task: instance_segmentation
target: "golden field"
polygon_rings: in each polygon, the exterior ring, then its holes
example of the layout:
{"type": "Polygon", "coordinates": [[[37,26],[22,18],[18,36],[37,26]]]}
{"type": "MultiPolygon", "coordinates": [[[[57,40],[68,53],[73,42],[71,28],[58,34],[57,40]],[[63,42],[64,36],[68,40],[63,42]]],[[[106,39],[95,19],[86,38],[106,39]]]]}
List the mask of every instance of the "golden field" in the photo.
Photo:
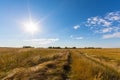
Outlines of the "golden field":
{"type": "Polygon", "coordinates": [[[120,49],[118,48],[94,49],[48,49],[30,48],[0,48],[0,80],[120,80],[120,49]]]}
{"type": "Polygon", "coordinates": [[[78,49],[76,50],[71,50],[72,52],[72,56],[71,54],[72,58],[71,71],[71,80],[120,80],[120,71],[119,73],[120,69],[119,61],[120,59],[120,49],[78,49]]]}

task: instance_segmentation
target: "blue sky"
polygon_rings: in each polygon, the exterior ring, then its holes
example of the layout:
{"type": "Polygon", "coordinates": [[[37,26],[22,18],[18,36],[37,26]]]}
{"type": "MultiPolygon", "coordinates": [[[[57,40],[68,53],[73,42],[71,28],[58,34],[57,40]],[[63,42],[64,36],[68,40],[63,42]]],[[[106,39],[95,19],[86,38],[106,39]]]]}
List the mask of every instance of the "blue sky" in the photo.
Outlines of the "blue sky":
{"type": "Polygon", "coordinates": [[[21,47],[24,45],[30,45],[36,47],[60,46],[62,47],[67,46],[86,47],[90,46],[97,47],[120,47],[120,1],[106,0],[0,0],[0,46],[3,47],[21,47]],[[29,26],[34,25],[35,27],[34,22],[35,24],[36,22],[37,26],[36,28],[32,26],[32,28],[29,26]],[[29,22],[31,21],[32,23],[29,22]]]}

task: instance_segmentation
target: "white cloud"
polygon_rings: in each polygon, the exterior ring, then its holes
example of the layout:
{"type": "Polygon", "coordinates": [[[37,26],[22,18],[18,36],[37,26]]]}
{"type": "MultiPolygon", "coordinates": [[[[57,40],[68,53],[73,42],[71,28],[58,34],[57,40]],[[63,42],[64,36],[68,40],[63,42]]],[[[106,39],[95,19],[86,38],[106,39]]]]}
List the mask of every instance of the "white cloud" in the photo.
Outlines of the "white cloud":
{"type": "Polygon", "coordinates": [[[101,32],[102,33],[106,33],[110,32],[115,28],[109,27],[107,28],[103,28],[101,32]]]}
{"type": "Polygon", "coordinates": [[[118,32],[111,34],[107,34],[103,35],[103,39],[114,38],[120,38],[120,32],[118,32]]]}
{"type": "Polygon", "coordinates": [[[80,36],[75,36],[71,35],[70,38],[78,40],[82,40],[84,38],[80,36]]]}
{"type": "Polygon", "coordinates": [[[86,27],[87,26],[104,26],[109,27],[111,24],[112,23],[98,16],[95,17],[92,17],[87,19],[86,27]]]}
{"type": "Polygon", "coordinates": [[[95,30],[94,33],[101,33],[105,34],[108,33],[112,33],[119,32],[120,30],[120,28],[118,27],[106,27],[104,28],[103,28],[99,30],[95,30]]]}
{"type": "Polygon", "coordinates": [[[73,27],[75,30],[79,29],[80,27],[80,25],[77,25],[73,27]]]}
{"type": "Polygon", "coordinates": [[[82,37],[75,37],[74,39],[80,40],[84,38],[82,37]]]}
{"type": "Polygon", "coordinates": [[[99,19],[99,24],[103,25],[101,26],[106,26],[107,27],[111,26],[111,22],[108,21],[104,19],[99,19]]]}
{"type": "Polygon", "coordinates": [[[57,41],[59,41],[59,39],[57,38],[52,38],[50,39],[34,39],[28,40],[24,40],[24,42],[36,44],[40,44],[44,45],[53,43],[57,41]]]}
{"type": "Polygon", "coordinates": [[[92,17],[87,19],[87,23],[86,26],[92,26],[90,25],[96,26],[98,21],[98,17],[96,16],[97,17],[92,17]]]}
{"type": "Polygon", "coordinates": [[[105,17],[105,19],[107,19],[111,21],[116,21],[120,20],[120,11],[115,11],[117,12],[112,12],[108,13],[105,17]]]}
{"type": "Polygon", "coordinates": [[[119,38],[120,28],[120,11],[115,11],[117,12],[112,12],[105,14],[107,15],[101,16],[97,16],[88,18],[85,24],[85,26],[86,26],[95,33],[98,33],[103,35],[103,38],[119,38]]]}

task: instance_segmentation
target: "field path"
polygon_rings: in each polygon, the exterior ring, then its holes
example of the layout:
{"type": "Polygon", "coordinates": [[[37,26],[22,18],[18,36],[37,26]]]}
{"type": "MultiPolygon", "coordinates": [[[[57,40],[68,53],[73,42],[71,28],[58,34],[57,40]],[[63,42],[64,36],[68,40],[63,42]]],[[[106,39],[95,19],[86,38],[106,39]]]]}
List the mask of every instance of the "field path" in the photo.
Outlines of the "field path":
{"type": "MultiPolygon", "coordinates": [[[[65,80],[67,79],[67,75],[66,75],[68,71],[69,67],[69,58],[70,54],[69,51],[64,51],[66,52],[60,53],[57,54],[57,58],[54,60],[44,62],[35,66],[33,66],[28,68],[20,67],[22,68],[17,68],[7,73],[9,74],[1,80],[65,80]]],[[[55,57],[54,55],[53,57],[55,57]]]]}
{"type": "Polygon", "coordinates": [[[89,60],[90,60],[95,63],[101,65],[99,66],[105,67],[105,68],[113,71],[119,74],[120,74],[120,70],[117,70],[119,69],[114,66],[116,65],[112,65],[106,62],[102,61],[101,61],[98,59],[91,56],[86,53],[80,53],[80,56],[82,56],[88,59],[89,60]]]}

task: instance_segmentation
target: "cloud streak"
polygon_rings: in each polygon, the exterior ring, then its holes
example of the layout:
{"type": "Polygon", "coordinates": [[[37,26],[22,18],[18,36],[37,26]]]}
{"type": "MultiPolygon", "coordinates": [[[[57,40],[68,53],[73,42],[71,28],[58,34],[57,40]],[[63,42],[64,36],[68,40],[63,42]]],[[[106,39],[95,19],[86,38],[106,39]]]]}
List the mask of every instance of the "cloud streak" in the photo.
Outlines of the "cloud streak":
{"type": "Polygon", "coordinates": [[[82,40],[84,38],[80,36],[76,36],[76,37],[72,35],[69,37],[76,40],[82,40]]]}
{"type": "Polygon", "coordinates": [[[120,32],[118,32],[111,34],[107,34],[103,35],[103,39],[114,38],[120,38],[120,32]]]}
{"type": "Polygon", "coordinates": [[[24,42],[36,44],[43,45],[54,43],[54,42],[59,41],[59,38],[52,38],[48,39],[36,39],[24,40],[24,42]]]}

